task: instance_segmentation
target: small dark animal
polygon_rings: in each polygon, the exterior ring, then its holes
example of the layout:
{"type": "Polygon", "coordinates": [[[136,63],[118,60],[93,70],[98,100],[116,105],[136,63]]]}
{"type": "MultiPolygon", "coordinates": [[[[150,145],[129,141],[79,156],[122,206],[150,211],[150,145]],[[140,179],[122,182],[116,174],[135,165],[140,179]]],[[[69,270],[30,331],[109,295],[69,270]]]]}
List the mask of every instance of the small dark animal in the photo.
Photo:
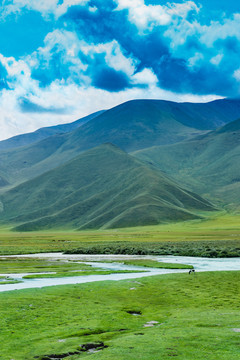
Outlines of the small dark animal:
{"type": "Polygon", "coordinates": [[[190,271],[189,269],[189,274],[194,273],[195,275],[195,269],[191,269],[190,271]]]}

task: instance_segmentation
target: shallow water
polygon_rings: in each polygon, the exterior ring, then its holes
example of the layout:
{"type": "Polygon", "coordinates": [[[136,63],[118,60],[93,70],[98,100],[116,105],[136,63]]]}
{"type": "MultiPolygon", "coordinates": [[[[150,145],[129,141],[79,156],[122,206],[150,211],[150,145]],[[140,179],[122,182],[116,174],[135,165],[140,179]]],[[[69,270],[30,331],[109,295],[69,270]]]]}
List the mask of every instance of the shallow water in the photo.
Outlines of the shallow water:
{"type": "Polygon", "coordinates": [[[157,256],[156,259],[161,262],[179,263],[182,264],[189,264],[194,266],[195,270],[200,271],[229,271],[240,270],[240,257],[236,258],[209,258],[177,256],[157,256]]]}
{"type": "MultiPolygon", "coordinates": [[[[164,262],[184,264],[193,265],[196,271],[219,271],[240,270],[240,258],[228,258],[214,259],[194,257],[166,256],[152,256],[118,255],[70,255],[58,253],[46,253],[44,254],[38,254],[6,256],[1,256],[1,258],[11,257],[26,258],[34,258],[70,260],[79,260],[90,264],[96,267],[100,267],[104,269],[115,270],[143,270],[146,272],[103,275],[97,275],[79,276],[59,278],[31,279],[24,279],[24,282],[17,284],[8,284],[0,286],[0,292],[32,288],[39,288],[48,286],[85,283],[92,282],[110,280],[116,281],[126,279],[136,279],[149,276],[176,273],[183,273],[189,271],[185,269],[181,270],[171,269],[158,269],[148,268],[126,265],[119,263],[101,263],[106,260],[115,261],[138,259],[150,259],[164,262]]],[[[24,274],[11,274],[11,277],[15,279],[21,278],[24,274]]],[[[10,274],[3,274],[7,276],[10,276],[10,274]]]]}

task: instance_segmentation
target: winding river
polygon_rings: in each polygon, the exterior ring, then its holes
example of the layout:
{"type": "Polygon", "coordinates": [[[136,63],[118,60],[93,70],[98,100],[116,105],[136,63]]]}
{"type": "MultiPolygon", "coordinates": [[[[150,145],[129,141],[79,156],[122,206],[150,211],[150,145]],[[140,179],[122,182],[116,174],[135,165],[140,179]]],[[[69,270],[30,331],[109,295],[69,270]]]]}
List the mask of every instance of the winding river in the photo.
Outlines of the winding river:
{"type": "MultiPolygon", "coordinates": [[[[102,269],[115,270],[139,270],[144,272],[134,273],[128,273],[104,275],[98,275],[78,276],[58,278],[28,279],[23,279],[23,282],[14,284],[6,284],[0,286],[0,292],[24,289],[39,288],[49,286],[72,284],[76,284],[109,280],[116,281],[126,279],[135,279],[148,276],[169,274],[174,273],[183,273],[189,271],[185,269],[181,270],[148,268],[126,265],[119,263],[104,263],[105,260],[115,261],[139,259],[149,259],[163,262],[185,264],[193,265],[196,271],[229,271],[240,270],[240,258],[220,258],[216,259],[210,258],[188,257],[174,256],[151,256],[117,255],[68,255],[60,253],[43,253],[39,254],[16,255],[8,256],[1,256],[0,258],[7,258],[11,257],[18,258],[36,258],[52,260],[76,260],[90,264],[95,267],[101,267],[102,269]]],[[[22,274],[3,274],[17,280],[22,280],[22,276],[28,275],[20,273],[22,274]]]]}

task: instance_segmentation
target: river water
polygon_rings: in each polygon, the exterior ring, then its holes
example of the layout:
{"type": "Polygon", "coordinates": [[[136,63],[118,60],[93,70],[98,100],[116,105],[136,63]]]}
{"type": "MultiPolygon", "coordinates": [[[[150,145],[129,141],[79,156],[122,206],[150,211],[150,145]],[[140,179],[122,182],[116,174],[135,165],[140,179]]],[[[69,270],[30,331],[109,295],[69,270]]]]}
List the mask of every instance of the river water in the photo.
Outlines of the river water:
{"type": "MultiPolygon", "coordinates": [[[[104,263],[100,261],[107,261],[105,260],[115,261],[139,259],[147,259],[156,260],[162,262],[175,263],[193,265],[196,271],[229,271],[240,270],[240,258],[222,258],[216,259],[193,257],[169,256],[148,256],[126,255],[70,255],[59,253],[45,253],[41,254],[34,254],[5,256],[1,256],[0,258],[7,258],[11,257],[18,258],[36,258],[52,260],[76,260],[84,262],[96,267],[100,267],[104,269],[113,270],[138,270],[144,272],[103,275],[74,276],[72,277],[36,279],[23,279],[23,283],[0,285],[0,292],[15,290],[34,288],[39,288],[49,286],[72,284],[76,284],[92,282],[110,280],[116,281],[126,279],[135,279],[148,276],[169,274],[174,273],[180,273],[189,272],[186,269],[182,270],[148,268],[126,265],[119,263],[104,263]]],[[[22,280],[23,275],[28,275],[26,274],[3,274],[17,280],[22,280]]]]}

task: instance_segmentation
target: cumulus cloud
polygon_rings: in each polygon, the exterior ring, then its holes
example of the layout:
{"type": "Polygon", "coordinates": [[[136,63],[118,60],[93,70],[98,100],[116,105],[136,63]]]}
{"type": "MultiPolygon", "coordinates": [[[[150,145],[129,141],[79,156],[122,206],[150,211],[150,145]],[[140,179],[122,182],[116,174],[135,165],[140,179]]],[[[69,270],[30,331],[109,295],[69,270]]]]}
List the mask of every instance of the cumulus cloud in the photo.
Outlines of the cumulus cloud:
{"type": "Polygon", "coordinates": [[[59,0],[3,0],[3,3],[1,7],[1,17],[5,17],[8,15],[13,13],[18,14],[24,9],[37,11],[41,13],[45,17],[52,15],[56,18],[58,18],[67,12],[68,8],[75,5],[80,5],[84,6],[91,0],[64,0],[60,3],[59,0]]]}
{"type": "Polygon", "coordinates": [[[107,65],[117,71],[124,71],[128,76],[132,75],[135,70],[135,66],[137,65],[138,61],[137,59],[133,59],[124,55],[119,43],[115,40],[112,41],[107,43],[103,43],[96,45],[92,44],[82,43],[81,49],[84,54],[93,58],[97,54],[104,54],[104,58],[107,65]]]}
{"type": "Polygon", "coordinates": [[[132,80],[133,84],[143,85],[147,85],[151,87],[153,86],[157,87],[158,79],[157,77],[152,70],[153,69],[146,68],[141,71],[137,73],[132,76],[132,80]]]}
{"type": "Polygon", "coordinates": [[[190,11],[200,11],[196,4],[192,1],[188,1],[184,3],[168,3],[166,6],[162,5],[145,5],[144,0],[130,0],[132,1],[124,0],[117,0],[118,7],[117,7],[116,11],[124,10],[128,9],[128,18],[130,22],[136,25],[139,30],[143,32],[147,30],[148,31],[152,31],[154,27],[159,26],[164,26],[170,24],[174,18],[183,18],[185,19],[190,11]]]}
{"type": "Polygon", "coordinates": [[[240,14],[235,14],[230,18],[226,18],[222,21],[212,21],[209,26],[205,25],[201,26],[198,23],[197,29],[200,35],[201,35],[200,40],[203,44],[205,44],[209,47],[213,46],[214,43],[218,40],[224,40],[228,38],[229,37],[234,37],[239,40],[240,40],[240,14]]]}
{"type": "Polygon", "coordinates": [[[206,102],[219,98],[214,95],[200,96],[195,96],[191,94],[177,94],[160,88],[154,83],[150,86],[146,88],[141,88],[133,87],[133,88],[117,92],[113,92],[110,97],[108,91],[90,86],[86,88],[73,84],[67,84],[63,85],[58,81],[54,81],[48,89],[35,88],[36,92],[30,95],[25,93],[24,89],[12,91],[3,91],[0,101],[0,105],[2,110],[0,115],[1,127],[0,140],[19,134],[34,131],[41,127],[70,122],[101,109],[107,109],[129,100],[134,99],[162,99],[175,101],[206,102]],[[23,105],[22,101],[21,94],[26,95],[25,102],[32,103],[37,111],[26,111],[26,109],[21,109],[23,105]],[[63,109],[69,109],[69,112],[60,111],[63,109]],[[54,111],[54,107],[59,110],[54,111]],[[61,108],[58,108],[61,103],[61,108]]]}
{"type": "Polygon", "coordinates": [[[39,82],[41,86],[49,86],[53,80],[57,79],[61,81],[70,83],[74,82],[83,86],[88,86],[95,83],[96,86],[111,91],[117,91],[130,86],[130,79],[136,70],[138,60],[130,57],[125,56],[120,46],[116,40],[109,42],[95,45],[79,39],[76,33],[58,29],[48,34],[44,41],[44,47],[41,47],[36,51],[24,59],[32,69],[32,77],[39,82]]]}
{"type": "Polygon", "coordinates": [[[217,66],[220,64],[224,56],[224,54],[217,54],[217,55],[211,58],[210,61],[211,63],[217,66]]]}
{"type": "Polygon", "coordinates": [[[155,5],[143,0],[12,0],[4,0],[0,9],[5,24],[10,13],[20,15],[29,11],[36,11],[42,15],[44,23],[52,23],[51,29],[56,29],[42,36],[42,45],[24,56],[18,57],[13,55],[8,57],[0,53],[0,73],[1,139],[21,132],[32,131],[39,127],[60,123],[68,122],[97,110],[110,107],[134,98],[149,98],[197,102],[208,101],[224,96],[239,96],[240,71],[239,66],[240,44],[240,14],[227,15],[223,13],[218,18],[214,12],[209,14],[204,6],[200,7],[196,1],[168,2],[155,5]]]}
{"type": "MultiPolygon", "coordinates": [[[[0,140],[17,134],[36,130],[39,127],[68,122],[97,110],[114,106],[124,101],[136,98],[159,98],[183,101],[188,99],[187,95],[181,96],[158,87],[158,80],[152,69],[145,68],[140,71],[136,70],[139,64],[138,60],[126,56],[116,40],[106,43],[96,45],[87,43],[79,39],[75,33],[64,30],[55,30],[47,35],[44,41],[44,45],[32,54],[18,60],[13,57],[5,57],[0,53],[0,61],[6,72],[6,80],[8,84],[8,89],[3,90],[0,98],[1,114],[1,131],[0,140]],[[53,69],[51,62],[58,59],[58,77],[51,73],[53,69]],[[46,73],[51,75],[48,82],[45,81],[46,73]],[[34,76],[37,70],[40,77],[34,76]],[[80,58],[85,56],[85,61],[80,58]],[[65,72],[65,67],[69,69],[65,72]],[[43,81],[44,86],[40,85],[43,81]]],[[[194,100],[203,100],[200,96],[194,100]]]]}

